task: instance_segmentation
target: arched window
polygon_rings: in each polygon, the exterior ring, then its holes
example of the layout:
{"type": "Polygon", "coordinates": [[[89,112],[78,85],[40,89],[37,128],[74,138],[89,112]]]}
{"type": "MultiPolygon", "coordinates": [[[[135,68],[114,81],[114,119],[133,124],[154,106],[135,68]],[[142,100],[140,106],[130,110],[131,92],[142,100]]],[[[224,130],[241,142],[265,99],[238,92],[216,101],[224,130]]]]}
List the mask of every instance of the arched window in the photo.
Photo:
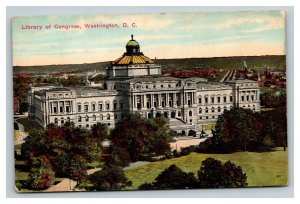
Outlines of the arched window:
{"type": "Polygon", "coordinates": [[[228,109],[226,108],[228,107],[224,106],[224,111],[228,109]]]}
{"type": "Polygon", "coordinates": [[[107,120],[110,120],[110,114],[107,114],[107,120]]]}
{"type": "Polygon", "coordinates": [[[64,118],[62,116],[61,120],[61,124],[64,124],[64,118]]]}
{"type": "Polygon", "coordinates": [[[108,100],[105,104],[106,108],[105,106],[106,110],[110,110],[110,102],[108,100]]]}
{"type": "Polygon", "coordinates": [[[113,101],[113,110],[117,110],[117,101],[113,101]]]}
{"type": "Polygon", "coordinates": [[[81,116],[78,116],[78,122],[81,122],[82,120],[81,116]]]}
{"type": "Polygon", "coordinates": [[[91,111],[95,112],[96,110],[96,102],[92,102],[91,105],[91,111]]]}
{"type": "Polygon", "coordinates": [[[103,102],[99,102],[98,105],[100,113],[102,110],[103,112],[103,102]]]}
{"type": "Polygon", "coordinates": [[[207,114],[208,112],[208,108],[206,106],[205,111],[207,114]]]}
{"type": "Polygon", "coordinates": [[[89,121],[89,116],[87,115],[86,114],[85,119],[86,122],[89,121]]]}
{"type": "Polygon", "coordinates": [[[190,109],[189,114],[189,116],[192,116],[192,111],[190,109]]]}
{"type": "Polygon", "coordinates": [[[201,104],[202,102],[202,96],[199,96],[198,99],[198,103],[201,104]]]}
{"type": "Polygon", "coordinates": [[[227,95],[225,95],[227,94],[223,95],[223,102],[226,103],[227,101],[227,95]]]}
{"type": "Polygon", "coordinates": [[[67,122],[70,122],[70,117],[67,117],[67,122]]]}
{"type": "Polygon", "coordinates": [[[81,108],[81,103],[77,103],[77,112],[81,112],[82,111],[81,108]]]}
{"type": "Polygon", "coordinates": [[[56,117],[54,121],[56,125],[57,123],[58,125],[58,119],[56,117]]]}
{"type": "Polygon", "coordinates": [[[215,111],[214,107],[212,107],[211,112],[214,112],[215,111]]]}
{"type": "Polygon", "coordinates": [[[199,108],[199,113],[202,113],[202,108],[199,108]]]}
{"type": "Polygon", "coordinates": [[[218,107],[218,112],[221,112],[221,107],[218,107]]]}
{"type": "Polygon", "coordinates": [[[169,113],[168,112],[164,112],[164,117],[167,118],[169,117],[169,113]]]}
{"type": "Polygon", "coordinates": [[[92,117],[93,121],[96,121],[96,116],[94,114],[92,117]]]}
{"type": "Polygon", "coordinates": [[[84,102],[84,112],[88,112],[89,110],[89,105],[87,101],[85,104],[84,102]]]}

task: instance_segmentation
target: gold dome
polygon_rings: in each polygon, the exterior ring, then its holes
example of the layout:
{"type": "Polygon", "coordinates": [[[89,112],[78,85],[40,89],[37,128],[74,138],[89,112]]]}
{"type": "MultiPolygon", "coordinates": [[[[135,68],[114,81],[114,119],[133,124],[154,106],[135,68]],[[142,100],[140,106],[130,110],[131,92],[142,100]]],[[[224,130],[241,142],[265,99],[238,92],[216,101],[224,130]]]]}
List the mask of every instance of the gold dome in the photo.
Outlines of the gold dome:
{"type": "Polygon", "coordinates": [[[133,39],[133,35],[131,35],[131,39],[126,45],[126,53],[121,57],[112,62],[112,65],[120,65],[139,64],[154,64],[154,63],[149,57],[145,56],[144,56],[142,52],[140,52],[140,47],[138,42],[133,39]]]}

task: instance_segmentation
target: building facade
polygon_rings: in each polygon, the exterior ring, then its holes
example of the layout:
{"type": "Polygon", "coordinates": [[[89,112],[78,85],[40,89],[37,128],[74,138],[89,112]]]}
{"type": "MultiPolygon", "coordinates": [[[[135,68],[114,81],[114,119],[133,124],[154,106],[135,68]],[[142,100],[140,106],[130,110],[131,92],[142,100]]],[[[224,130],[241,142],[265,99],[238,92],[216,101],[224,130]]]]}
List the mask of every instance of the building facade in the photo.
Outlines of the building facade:
{"type": "Polygon", "coordinates": [[[64,87],[60,88],[50,87],[46,88],[32,87],[29,98],[30,104],[29,113],[29,117],[45,127],[51,123],[61,125],[68,121],[73,122],[78,126],[89,128],[98,122],[107,124],[109,128],[114,128],[116,124],[128,114],[138,113],[145,118],[149,118],[158,117],[162,115],[169,119],[170,123],[170,127],[180,133],[187,134],[189,130],[200,131],[203,124],[212,123],[216,122],[217,118],[226,110],[236,107],[240,107],[250,109],[254,111],[260,111],[260,91],[257,82],[244,79],[238,79],[222,82],[209,82],[205,79],[201,78],[191,78],[183,79],[161,75],[161,67],[141,52],[139,44],[132,37],[126,46],[126,52],[106,69],[106,77],[101,87],[92,87],[88,86],[80,87],[64,87]]]}

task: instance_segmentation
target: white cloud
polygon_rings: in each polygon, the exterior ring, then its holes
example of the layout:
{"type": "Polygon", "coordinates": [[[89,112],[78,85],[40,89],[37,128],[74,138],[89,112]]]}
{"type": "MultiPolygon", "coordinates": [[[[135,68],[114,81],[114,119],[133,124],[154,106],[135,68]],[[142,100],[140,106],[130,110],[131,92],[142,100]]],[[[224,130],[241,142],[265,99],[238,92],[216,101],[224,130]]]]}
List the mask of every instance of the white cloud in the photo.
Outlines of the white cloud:
{"type": "Polygon", "coordinates": [[[262,15],[258,17],[250,16],[228,20],[224,22],[215,24],[210,26],[210,28],[217,30],[229,29],[230,27],[246,24],[258,24],[257,28],[246,30],[243,31],[251,33],[265,31],[265,30],[280,29],[284,28],[285,20],[285,18],[281,16],[281,17],[270,16],[264,15],[262,15]]]}

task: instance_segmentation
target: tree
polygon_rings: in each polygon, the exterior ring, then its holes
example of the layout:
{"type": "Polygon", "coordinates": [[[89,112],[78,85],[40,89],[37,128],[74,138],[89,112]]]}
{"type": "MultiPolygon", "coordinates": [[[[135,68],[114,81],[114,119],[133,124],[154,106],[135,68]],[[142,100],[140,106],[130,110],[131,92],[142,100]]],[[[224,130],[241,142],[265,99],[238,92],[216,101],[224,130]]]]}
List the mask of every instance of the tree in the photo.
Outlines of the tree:
{"type": "Polygon", "coordinates": [[[31,158],[33,159],[29,162],[31,167],[29,173],[28,178],[26,183],[27,183],[28,188],[36,190],[42,190],[47,188],[51,186],[54,182],[55,174],[47,157],[43,155],[43,156],[31,158]]]}
{"type": "Polygon", "coordinates": [[[41,155],[46,155],[50,162],[53,169],[59,177],[60,176],[70,178],[76,180],[82,180],[87,177],[86,170],[91,162],[97,159],[100,159],[101,147],[101,142],[99,142],[101,136],[97,135],[97,137],[88,130],[80,127],[75,127],[73,123],[65,123],[63,126],[59,127],[53,124],[50,124],[45,131],[34,131],[26,138],[26,142],[22,146],[22,152],[29,161],[32,157],[37,157],[41,155]]]}
{"type": "Polygon", "coordinates": [[[151,157],[155,155],[159,156],[164,154],[170,152],[170,147],[169,143],[173,140],[174,132],[169,129],[167,120],[162,117],[149,120],[143,119],[139,114],[135,114],[130,116],[124,120],[119,123],[115,129],[111,132],[110,139],[114,147],[122,148],[122,152],[128,151],[127,152],[131,161],[138,161],[138,160],[151,157]]]}
{"type": "Polygon", "coordinates": [[[94,173],[89,178],[92,184],[91,190],[104,191],[120,190],[128,186],[132,186],[132,182],[127,179],[125,175],[123,170],[119,167],[113,164],[110,164],[106,163],[101,170],[94,173]]]}
{"type": "Polygon", "coordinates": [[[242,172],[241,166],[237,166],[229,161],[222,165],[223,164],[219,161],[212,158],[207,158],[207,159],[203,161],[199,171],[198,172],[198,176],[199,184],[200,188],[208,188],[241,187],[246,187],[247,185],[247,178],[246,174],[242,172]]]}
{"type": "Polygon", "coordinates": [[[229,111],[225,111],[218,119],[216,125],[216,129],[215,134],[212,140],[212,142],[215,146],[217,152],[223,153],[227,153],[237,151],[246,151],[250,148],[251,150],[251,144],[256,142],[259,134],[254,128],[252,121],[256,119],[251,110],[239,109],[232,109],[229,111]]]}
{"type": "Polygon", "coordinates": [[[194,175],[194,174],[190,172],[188,173],[183,171],[175,165],[173,164],[167,168],[162,172],[158,175],[153,183],[146,183],[140,186],[139,189],[144,190],[157,189],[155,190],[178,189],[192,189],[197,187],[197,180],[194,175]]]}

